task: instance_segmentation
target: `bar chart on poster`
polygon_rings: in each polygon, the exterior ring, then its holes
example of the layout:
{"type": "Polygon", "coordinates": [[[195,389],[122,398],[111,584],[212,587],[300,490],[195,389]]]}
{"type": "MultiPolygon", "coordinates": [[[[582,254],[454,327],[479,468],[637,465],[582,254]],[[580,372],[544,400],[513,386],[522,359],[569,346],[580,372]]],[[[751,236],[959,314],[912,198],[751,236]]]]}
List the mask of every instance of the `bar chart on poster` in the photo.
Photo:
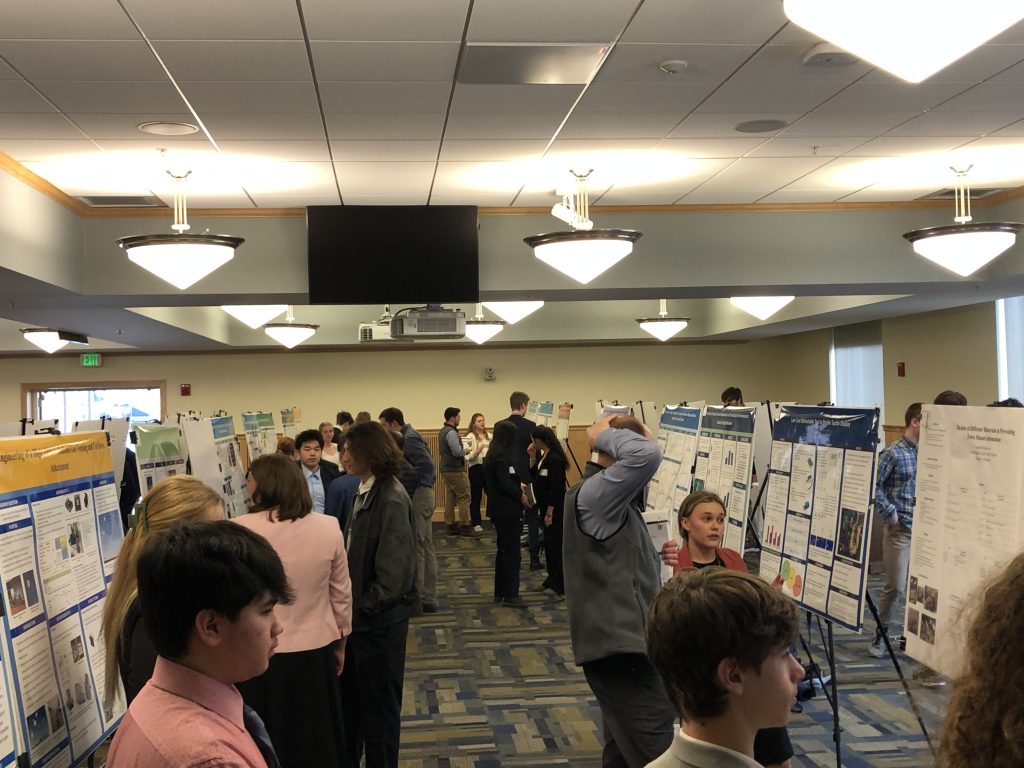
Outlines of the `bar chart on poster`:
{"type": "Polygon", "coordinates": [[[701,415],[692,490],[706,490],[717,494],[722,498],[727,514],[727,524],[723,546],[742,553],[745,545],[752,471],[753,441],[755,424],[753,408],[705,406],[701,415]]]}

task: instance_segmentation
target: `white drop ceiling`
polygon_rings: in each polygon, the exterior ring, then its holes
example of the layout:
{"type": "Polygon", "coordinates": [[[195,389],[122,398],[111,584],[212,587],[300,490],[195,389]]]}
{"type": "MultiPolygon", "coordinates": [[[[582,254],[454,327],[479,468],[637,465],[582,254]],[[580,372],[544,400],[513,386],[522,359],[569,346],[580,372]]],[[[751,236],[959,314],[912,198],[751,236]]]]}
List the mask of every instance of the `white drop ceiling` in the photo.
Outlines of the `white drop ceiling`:
{"type": "MultiPolygon", "coordinates": [[[[249,211],[329,204],[472,204],[489,207],[550,206],[569,168],[595,168],[591,202],[598,218],[602,206],[664,206],[883,202],[905,203],[952,184],[949,162],[975,163],[972,185],[1010,189],[1024,185],[1024,24],[1019,24],[921,84],[909,85],[860,61],[846,67],[806,67],[801,60],[820,41],[786,20],[779,0],[388,0],[94,0],[48,0],[44,3],[0,0],[0,151],[70,196],[154,195],[168,202],[171,191],[157,147],[191,168],[190,207],[249,211]],[[138,131],[139,123],[164,120],[203,124],[207,133],[161,138],[138,131]],[[788,124],[778,131],[753,135],[734,131],[737,122],[778,118],[788,124]],[[657,66],[670,58],[687,62],[681,73],[667,74],[657,66]]],[[[0,350],[21,350],[22,342],[0,332],[0,350]]],[[[163,347],[193,345],[171,333],[163,347]]],[[[17,325],[19,312],[8,306],[0,315],[17,325]]],[[[350,343],[324,334],[316,343],[350,343]]],[[[546,339],[547,330],[521,341],[546,339]]]]}

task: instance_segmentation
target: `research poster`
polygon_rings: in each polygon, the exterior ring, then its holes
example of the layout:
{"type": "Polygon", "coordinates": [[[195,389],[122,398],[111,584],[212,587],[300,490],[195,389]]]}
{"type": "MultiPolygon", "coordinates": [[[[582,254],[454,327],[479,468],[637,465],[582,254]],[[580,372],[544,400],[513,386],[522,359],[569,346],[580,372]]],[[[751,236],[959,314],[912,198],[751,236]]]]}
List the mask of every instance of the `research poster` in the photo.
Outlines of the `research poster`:
{"type": "Polygon", "coordinates": [[[132,427],[136,437],[135,444],[136,461],[143,496],[158,482],[170,476],[185,473],[186,463],[186,455],[182,442],[179,427],[175,425],[149,425],[137,424],[132,427]]]}
{"type": "Polygon", "coordinates": [[[743,554],[745,546],[751,479],[755,420],[753,407],[731,408],[708,406],[703,409],[698,436],[693,485],[693,490],[707,490],[718,494],[726,505],[727,525],[723,546],[743,554]]]}
{"type": "Polygon", "coordinates": [[[241,465],[240,453],[232,418],[228,415],[182,422],[190,457],[192,474],[199,478],[211,488],[221,494],[226,514],[230,519],[247,513],[247,491],[244,471],[241,465]]]}
{"type": "Polygon", "coordinates": [[[6,766],[11,743],[29,766],[70,766],[82,763],[115,728],[124,710],[123,700],[105,711],[100,700],[106,673],[100,622],[114,550],[120,545],[119,534],[106,541],[101,518],[115,517],[121,530],[106,432],[87,432],[58,436],[41,436],[0,440],[0,581],[3,585],[3,641],[0,645],[3,660],[0,690],[0,766],[6,766]]]}
{"type": "Polygon", "coordinates": [[[242,414],[243,430],[246,440],[250,464],[259,456],[276,452],[277,440],[277,434],[272,413],[266,412],[248,412],[242,414]]]}
{"type": "Polygon", "coordinates": [[[678,538],[676,513],[682,501],[690,491],[701,417],[700,408],[665,406],[658,426],[657,441],[662,451],[662,461],[657,472],[648,487],[647,504],[644,515],[645,521],[651,524],[658,522],[668,522],[670,535],[678,538]]]}
{"type": "Polygon", "coordinates": [[[131,428],[130,419],[126,417],[114,419],[107,418],[75,422],[72,432],[106,431],[110,438],[110,449],[115,480],[115,485],[119,488],[122,481],[129,434],[131,428]]]}
{"type": "Polygon", "coordinates": [[[957,663],[966,654],[965,625],[974,615],[971,610],[984,583],[1024,549],[1024,525],[1021,520],[1024,488],[1024,410],[1007,408],[939,406],[924,405],[919,446],[905,623],[906,652],[915,659],[950,676],[958,673],[957,663]]]}
{"type": "Polygon", "coordinates": [[[814,406],[783,406],[774,426],[765,507],[760,575],[770,582],[781,574],[784,591],[804,608],[838,624],[858,631],[863,619],[867,578],[879,413],[875,408],[826,408],[814,406]]]}
{"type": "Polygon", "coordinates": [[[551,426],[556,417],[556,413],[557,409],[555,403],[551,401],[529,401],[527,408],[526,418],[534,422],[539,425],[551,426]]]}
{"type": "Polygon", "coordinates": [[[280,410],[283,435],[294,438],[302,429],[301,409],[297,407],[293,407],[280,410]]]}

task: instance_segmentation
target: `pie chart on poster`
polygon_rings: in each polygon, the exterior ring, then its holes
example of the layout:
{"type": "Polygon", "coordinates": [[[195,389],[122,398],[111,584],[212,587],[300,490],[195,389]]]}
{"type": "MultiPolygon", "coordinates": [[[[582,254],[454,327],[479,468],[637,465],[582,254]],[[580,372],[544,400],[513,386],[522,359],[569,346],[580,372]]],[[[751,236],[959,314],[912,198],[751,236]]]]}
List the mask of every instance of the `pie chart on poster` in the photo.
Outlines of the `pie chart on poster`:
{"type": "Polygon", "coordinates": [[[795,574],[792,586],[792,590],[794,597],[799,597],[801,593],[802,589],[802,579],[799,574],[795,574]]]}

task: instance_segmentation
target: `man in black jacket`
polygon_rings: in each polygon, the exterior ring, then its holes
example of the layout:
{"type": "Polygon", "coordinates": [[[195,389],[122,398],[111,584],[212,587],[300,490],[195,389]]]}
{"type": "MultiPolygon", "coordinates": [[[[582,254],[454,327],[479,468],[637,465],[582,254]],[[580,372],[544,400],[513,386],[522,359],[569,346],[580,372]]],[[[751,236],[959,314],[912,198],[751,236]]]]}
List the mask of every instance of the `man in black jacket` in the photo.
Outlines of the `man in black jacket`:
{"type": "MultiPolygon", "coordinates": [[[[516,427],[516,442],[515,467],[521,483],[528,484],[532,482],[528,449],[532,442],[532,432],[536,424],[524,416],[527,410],[530,398],[526,392],[515,391],[510,396],[511,415],[506,419],[516,427]]],[[[539,556],[542,544],[541,535],[541,522],[536,508],[528,508],[525,515],[528,533],[528,547],[530,555],[530,571],[544,568],[539,556]]]]}
{"type": "Polygon", "coordinates": [[[331,483],[340,476],[341,472],[339,468],[331,462],[325,462],[321,461],[322,452],[324,443],[322,434],[319,430],[309,429],[301,432],[295,437],[296,449],[299,455],[298,463],[302,471],[310,491],[314,511],[323,513],[325,509],[327,490],[331,483]]]}

